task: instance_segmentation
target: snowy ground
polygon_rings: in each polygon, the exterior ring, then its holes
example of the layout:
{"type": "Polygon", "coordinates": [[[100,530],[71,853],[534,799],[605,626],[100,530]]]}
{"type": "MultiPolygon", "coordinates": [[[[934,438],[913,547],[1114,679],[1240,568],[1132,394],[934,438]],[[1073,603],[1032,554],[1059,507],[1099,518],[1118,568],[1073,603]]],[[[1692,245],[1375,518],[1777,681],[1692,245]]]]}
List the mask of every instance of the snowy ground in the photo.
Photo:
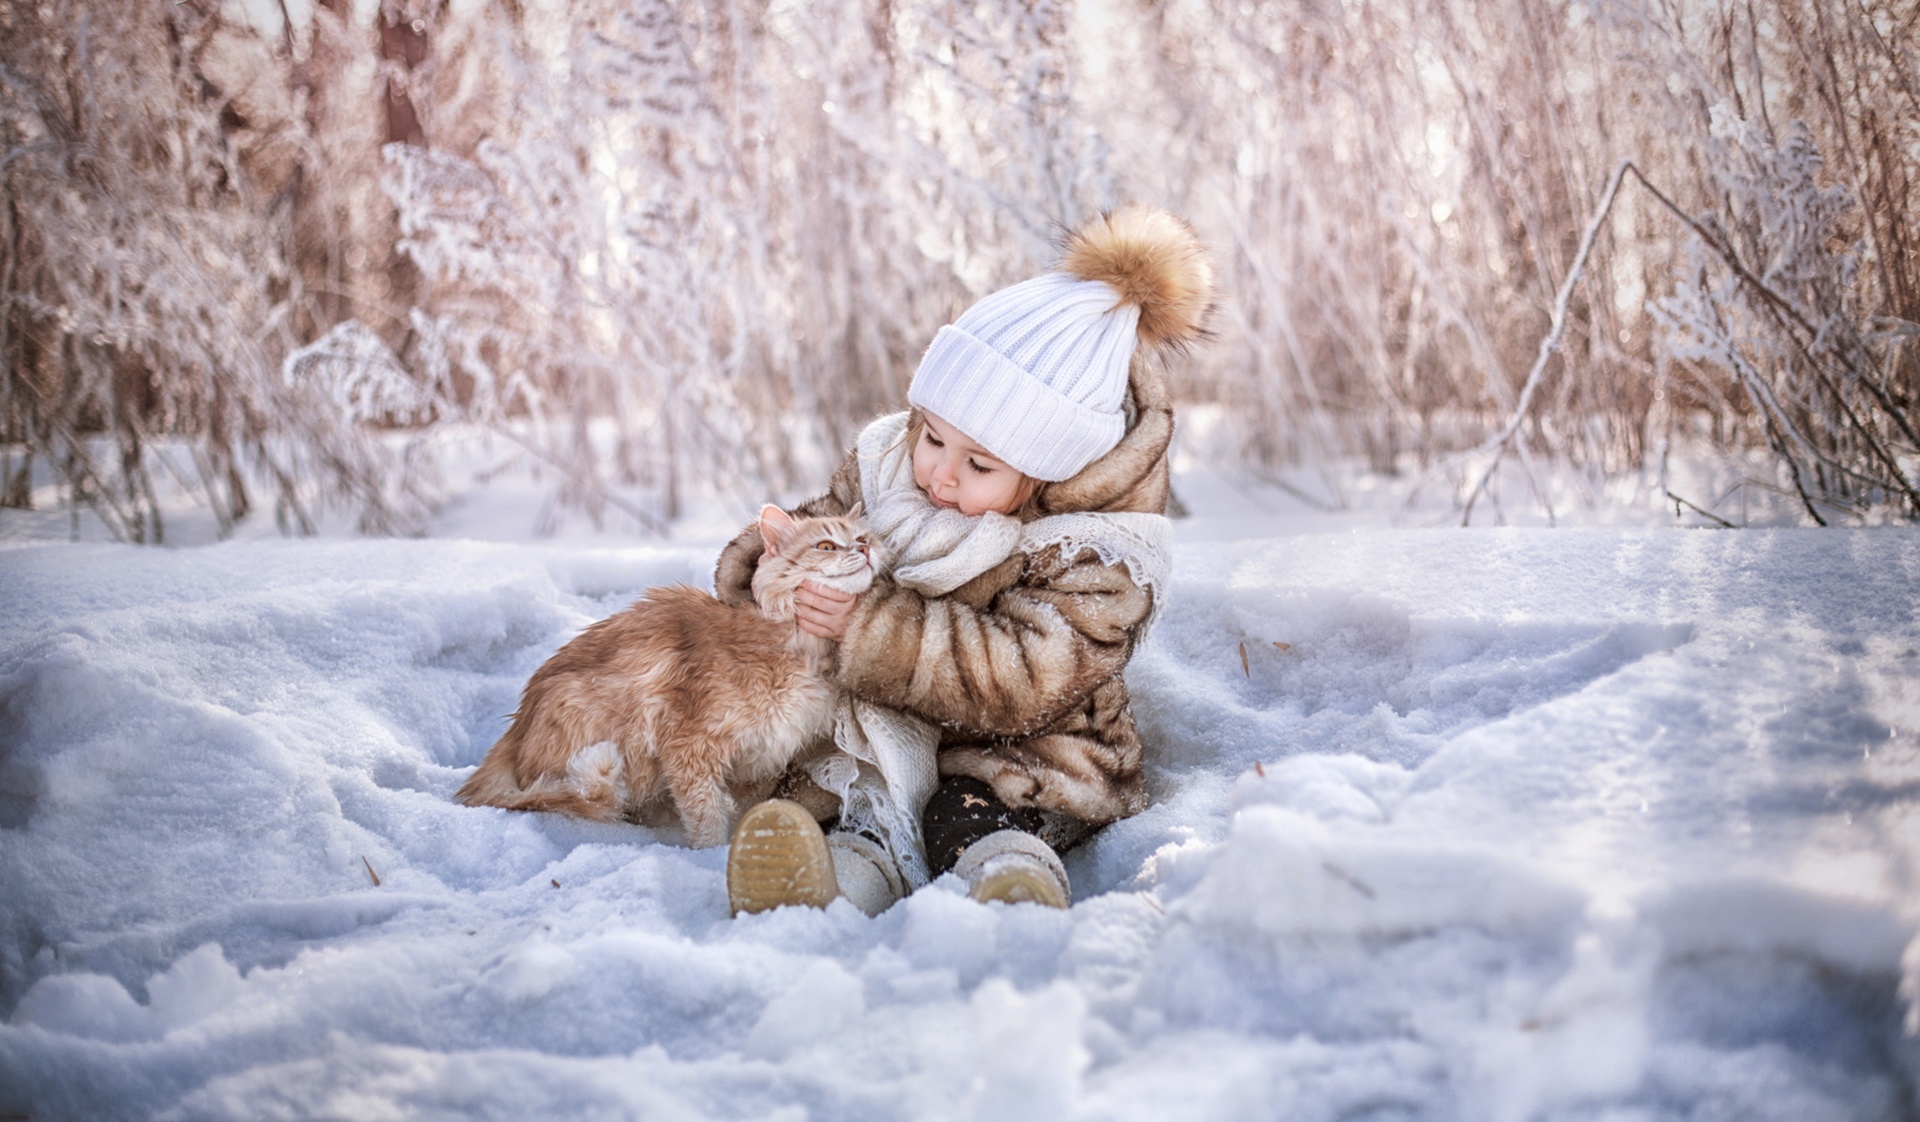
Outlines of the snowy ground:
{"type": "Polygon", "coordinates": [[[727,511],[656,547],[625,539],[502,542],[484,503],[456,507],[428,541],[244,541],[169,551],[96,544],[13,544],[0,557],[0,1118],[1291,1119],[1876,1120],[1920,1117],[1920,1052],[1900,985],[1920,981],[1920,533],[1909,529],[1685,531],[1651,524],[1474,530],[1390,528],[1379,518],[1309,516],[1190,474],[1171,602],[1128,675],[1153,759],[1154,806],[1071,856],[1077,903],[1069,912],[973,904],[948,877],[873,920],[846,906],[727,918],[721,852],[682,850],[639,830],[454,805],[448,797],[498,733],[525,677],[570,634],[656,582],[707,582],[727,511]]]}

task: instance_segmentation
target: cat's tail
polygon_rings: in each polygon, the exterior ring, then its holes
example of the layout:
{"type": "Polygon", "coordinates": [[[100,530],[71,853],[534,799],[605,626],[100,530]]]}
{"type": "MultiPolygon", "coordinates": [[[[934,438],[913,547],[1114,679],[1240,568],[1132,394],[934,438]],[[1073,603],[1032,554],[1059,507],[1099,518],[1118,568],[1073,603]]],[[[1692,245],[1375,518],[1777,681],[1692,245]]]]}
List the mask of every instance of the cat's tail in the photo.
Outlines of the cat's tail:
{"type": "Polygon", "coordinates": [[[500,800],[513,798],[521,792],[511,763],[517,756],[520,725],[517,719],[508,730],[489,750],[476,770],[456,792],[453,799],[467,806],[506,805],[500,800]]]}
{"type": "Polygon", "coordinates": [[[470,806],[492,806],[514,810],[559,812],[592,819],[611,820],[621,819],[625,788],[624,761],[618,747],[609,741],[594,742],[569,756],[564,773],[543,773],[523,787],[515,776],[511,763],[516,753],[502,750],[509,738],[504,736],[455,795],[456,800],[470,806]]]}

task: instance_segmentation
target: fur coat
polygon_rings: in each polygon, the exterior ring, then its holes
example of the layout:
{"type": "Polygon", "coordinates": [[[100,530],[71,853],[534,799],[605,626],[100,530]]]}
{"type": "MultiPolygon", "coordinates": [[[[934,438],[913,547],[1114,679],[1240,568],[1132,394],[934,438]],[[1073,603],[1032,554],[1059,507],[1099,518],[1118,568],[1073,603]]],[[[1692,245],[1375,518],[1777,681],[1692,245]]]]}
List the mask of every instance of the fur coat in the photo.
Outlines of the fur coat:
{"type": "MultiPolygon", "coordinates": [[[[1017,553],[946,596],[929,599],[882,576],[860,599],[827,673],[838,685],[871,702],[916,714],[943,729],[937,762],[942,775],[968,775],[987,782],[1010,807],[1037,807],[1060,826],[1048,833],[1069,837],[1140,811],[1146,805],[1139,740],[1122,674],[1154,608],[1150,592],[1134,583],[1124,565],[1107,565],[1090,549],[1068,556],[1058,546],[1033,554],[1017,553]]],[[[1129,373],[1128,427],[1118,446],[1068,480],[1041,485],[1031,517],[1074,512],[1165,513],[1169,495],[1167,451],[1173,428],[1172,406],[1158,370],[1138,355],[1129,373]]],[[[716,593],[729,602],[745,601],[763,547],[757,528],[748,528],[722,551],[716,571],[716,593]]],[[[795,509],[802,515],[842,514],[862,499],[858,461],[850,454],[824,494],[795,509]]]]}

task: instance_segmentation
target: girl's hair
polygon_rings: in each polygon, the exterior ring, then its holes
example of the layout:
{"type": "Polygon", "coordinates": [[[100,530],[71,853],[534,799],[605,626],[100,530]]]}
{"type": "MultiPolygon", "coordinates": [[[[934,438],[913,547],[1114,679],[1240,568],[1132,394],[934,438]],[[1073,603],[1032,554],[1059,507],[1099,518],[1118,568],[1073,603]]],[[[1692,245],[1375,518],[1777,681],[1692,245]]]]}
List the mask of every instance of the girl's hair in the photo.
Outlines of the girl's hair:
{"type": "MultiPolygon", "coordinates": [[[[1021,477],[1027,486],[1027,493],[1013,511],[1009,512],[1011,516],[1022,522],[1029,521],[1043,513],[1039,498],[1045,487],[1045,482],[1022,473],[1021,477]]],[[[910,457],[926,425],[924,414],[918,407],[912,407],[909,411],[908,423],[896,447],[905,448],[910,457]]]]}

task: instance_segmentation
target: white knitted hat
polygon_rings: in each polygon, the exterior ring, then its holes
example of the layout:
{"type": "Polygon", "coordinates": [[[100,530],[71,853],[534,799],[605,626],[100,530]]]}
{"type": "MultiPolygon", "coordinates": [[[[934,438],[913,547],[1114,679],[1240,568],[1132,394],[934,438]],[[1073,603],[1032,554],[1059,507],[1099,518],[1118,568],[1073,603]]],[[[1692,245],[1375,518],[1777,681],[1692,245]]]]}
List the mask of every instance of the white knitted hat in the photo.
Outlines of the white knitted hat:
{"type": "Polygon", "coordinates": [[[1129,366],[1137,343],[1179,346],[1201,337],[1213,294],[1212,272],[1203,247],[1187,224],[1161,210],[1132,206],[1097,220],[1071,236],[1062,268],[988,295],[938,332],[921,361],[909,389],[908,402],[950,423],[1022,474],[1044,481],[1067,480],[1117,445],[1124,433],[1129,366]]]}

